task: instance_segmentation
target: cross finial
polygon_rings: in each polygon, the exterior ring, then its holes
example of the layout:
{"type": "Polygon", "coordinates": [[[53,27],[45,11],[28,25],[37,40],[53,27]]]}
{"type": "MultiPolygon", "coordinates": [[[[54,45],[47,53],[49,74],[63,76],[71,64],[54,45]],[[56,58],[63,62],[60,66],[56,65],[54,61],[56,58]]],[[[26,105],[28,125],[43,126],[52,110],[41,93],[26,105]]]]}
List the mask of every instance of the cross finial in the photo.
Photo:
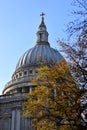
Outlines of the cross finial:
{"type": "Polygon", "coordinates": [[[46,15],[42,12],[40,15],[43,19],[43,16],[46,15]]]}

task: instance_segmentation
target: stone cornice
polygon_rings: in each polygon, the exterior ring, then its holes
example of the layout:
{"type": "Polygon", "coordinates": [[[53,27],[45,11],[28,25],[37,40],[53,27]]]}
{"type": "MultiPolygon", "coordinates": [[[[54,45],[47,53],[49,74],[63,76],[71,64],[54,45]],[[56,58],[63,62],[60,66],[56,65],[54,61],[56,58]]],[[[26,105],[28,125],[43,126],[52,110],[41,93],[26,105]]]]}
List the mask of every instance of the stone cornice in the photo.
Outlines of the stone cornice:
{"type": "Polygon", "coordinates": [[[0,104],[6,104],[16,102],[14,103],[18,102],[27,100],[27,99],[24,95],[20,94],[17,95],[16,93],[15,95],[11,95],[5,96],[0,97],[0,104]]]}

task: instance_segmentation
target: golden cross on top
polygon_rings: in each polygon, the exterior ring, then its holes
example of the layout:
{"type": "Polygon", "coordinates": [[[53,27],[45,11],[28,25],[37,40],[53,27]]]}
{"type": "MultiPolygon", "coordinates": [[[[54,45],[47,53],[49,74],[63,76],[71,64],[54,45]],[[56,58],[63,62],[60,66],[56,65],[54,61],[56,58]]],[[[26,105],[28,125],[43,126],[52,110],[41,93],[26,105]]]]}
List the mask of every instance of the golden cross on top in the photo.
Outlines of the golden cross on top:
{"type": "Polygon", "coordinates": [[[45,14],[43,12],[39,15],[43,17],[45,14]]]}

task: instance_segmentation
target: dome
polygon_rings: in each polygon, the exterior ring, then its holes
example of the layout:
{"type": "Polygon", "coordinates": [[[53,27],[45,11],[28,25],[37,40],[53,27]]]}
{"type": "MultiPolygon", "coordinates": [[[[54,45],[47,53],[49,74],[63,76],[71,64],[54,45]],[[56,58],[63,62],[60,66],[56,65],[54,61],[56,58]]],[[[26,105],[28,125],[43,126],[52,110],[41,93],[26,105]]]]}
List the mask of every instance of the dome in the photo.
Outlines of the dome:
{"type": "Polygon", "coordinates": [[[62,58],[63,60],[63,58],[57,50],[52,48],[48,45],[36,45],[36,46],[30,49],[23,54],[19,60],[17,64],[16,69],[17,69],[23,66],[28,66],[28,65],[32,66],[33,65],[37,65],[41,62],[46,62],[46,64],[50,64],[59,62],[62,58]]]}

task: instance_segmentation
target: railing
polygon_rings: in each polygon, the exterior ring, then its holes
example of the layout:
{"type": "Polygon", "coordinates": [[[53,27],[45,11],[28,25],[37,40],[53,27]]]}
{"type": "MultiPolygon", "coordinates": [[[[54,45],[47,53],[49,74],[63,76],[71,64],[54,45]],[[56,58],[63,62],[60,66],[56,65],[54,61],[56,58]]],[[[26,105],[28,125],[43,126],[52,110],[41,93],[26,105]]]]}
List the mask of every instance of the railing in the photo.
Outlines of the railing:
{"type": "Polygon", "coordinates": [[[0,95],[0,101],[2,99],[6,99],[15,97],[23,95],[21,93],[17,93],[15,94],[4,95],[0,95]]]}
{"type": "Polygon", "coordinates": [[[15,84],[19,82],[20,82],[24,81],[22,82],[31,81],[36,78],[34,77],[36,76],[30,76],[32,77],[28,76],[30,77],[24,77],[13,80],[9,82],[5,85],[5,88],[9,87],[10,85],[15,84]]]}

